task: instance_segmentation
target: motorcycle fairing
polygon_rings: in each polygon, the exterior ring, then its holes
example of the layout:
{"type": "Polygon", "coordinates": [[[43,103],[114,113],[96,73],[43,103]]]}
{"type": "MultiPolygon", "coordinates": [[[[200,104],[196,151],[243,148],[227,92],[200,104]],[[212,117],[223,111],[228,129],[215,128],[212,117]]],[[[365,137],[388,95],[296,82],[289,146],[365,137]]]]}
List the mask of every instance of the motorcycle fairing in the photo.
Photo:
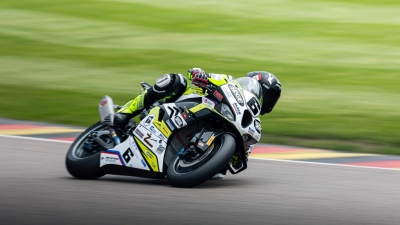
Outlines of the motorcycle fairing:
{"type": "Polygon", "coordinates": [[[212,100],[211,99],[206,97],[202,97],[202,103],[212,108],[214,108],[218,103],[216,101],[212,100]]]}
{"type": "Polygon", "coordinates": [[[138,138],[134,137],[135,141],[137,144],[140,153],[144,158],[151,169],[152,171],[157,172],[161,172],[158,165],[162,163],[158,161],[158,158],[155,153],[142,143],[138,138]]]}
{"type": "Polygon", "coordinates": [[[119,151],[114,150],[110,149],[102,153],[101,158],[101,165],[99,166],[103,166],[105,164],[113,164],[121,166],[125,166],[126,165],[121,156],[119,151]]]}
{"type": "MultiPolygon", "coordinates": [[[[176,127],[178,129],[183,127],[187,125],[187,123],[185,119],[182,117],[185,117],[181,114],[183,113],[182,110],[178,109],[177,105],[174,103],[170,103],[166,104],[163,104],[164,109],[165,108],[168,115],[170,119],[166,119],[168,120],[166,121],[172,121],[173,125],[173,129],[176,127]]],[[[172,122],[168,122],[170,123],[172,122]]]]}
{"type": "MultiPolygon", "coordinates": [[[[157,106],[151,109],[146,117],[144,117],[138,126],[130,132],[129,138],[124,142],[112,149],[119,152],[122,163],[109,163],[105,161],[100,162],[102,167],[108,167],[110,166],[120,174],[126,173],[120,169],[113,167],[125,168],[130,167],[136,170],[147,171],[151,173],[161,174],[165,174],[165,166],[164,159],[167,147],[171,137],[181,128],[195,122],[203,120],[210,117],[216,117],[227,121],[223,123],[229,133],[233,134],[237,141],[235,153],[240,155],[244,166],[240,170],[235,170],[228,165],[230,172],[234,174],[238,173],[247,168],[246,154],[242,134],[249,134],[240,130],[237,127],[241,126],[240,122],[243,117],[243,113],[247,108],[239,104],[235,104],[235,98],[228,88],[223,85],[219,90],[228,101],[233,112],[236,112],[237,119],[233,122],[217,111],[214,107],[220,103],[204,96],[200,96],[196,100],[185,98],[181,102],[169,103],[157,106]],[[131,162],[124,162],[124,154],[130,156],[129,148],[135,159],[131,162]]],[[[208,146],[212,145],[213,141],[220,133],[199,131],[196,135],[202,146],[197,141],[197,147],[204,147],[204,150],[208,146]]],[[[255,131],[255,126],[250,125],[250,132],[255,131]]],[[[163,177],[160,175],[153,175],[157,177],[163,177]]]]}
{"type": "Polygon", "coordinates": [[[123,166],[141,169],[146,170],[150,170],[147,164],[148,163],[143,164],[144,160],[139,151],[136,145],[135,145],[129,137],[127,140],[116,146],[112,149],[107,150],[102,152],[100,158],[100,167],[111,164],[114,165],[123,166]],[[118,157],[119,161],[115,160],[111,160],[113,159],[117,159],[115,158],[118,157]]]}
{"type": "Polygon", "coordinates": [[[164,173],[164,162],[163,162],[168,139],[172,134],[175,131],[187,125],[187,121],[192,121],[191,113],[186,109],[197,103],[186,102],[179,104],[170,103],[155,107],[149,113],[137,126],[134,130],[130,131],[130,136],[122,143],[109,150],[102,152],[100,167],[107,165],[116,165],[124,167],[129,167],[159,173],[164,173]],[[115,160],[105,157],[111,154],[114,155],[115,160]],[[119,156],[120,161],[116,161],[116,156],[119,156]]]}

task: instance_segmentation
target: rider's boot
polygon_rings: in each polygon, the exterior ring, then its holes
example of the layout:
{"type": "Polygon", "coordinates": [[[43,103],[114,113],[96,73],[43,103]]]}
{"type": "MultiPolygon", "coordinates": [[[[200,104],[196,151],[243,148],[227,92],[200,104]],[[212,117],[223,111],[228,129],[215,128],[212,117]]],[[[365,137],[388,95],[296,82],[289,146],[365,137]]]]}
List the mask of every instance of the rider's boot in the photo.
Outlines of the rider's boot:
{"type": "Polygon", "coordinates": [[[143,92],[143,93],[139,95],[134,99],[128,102],[119,110],[117,112],[114,116],[114,126],[117,132],[118,133],[123,131],[128,124],[130,120],[131,119],[141,113],[145,107],[152,104],[152,102],[148,97],[146,92],[143,92]]]}

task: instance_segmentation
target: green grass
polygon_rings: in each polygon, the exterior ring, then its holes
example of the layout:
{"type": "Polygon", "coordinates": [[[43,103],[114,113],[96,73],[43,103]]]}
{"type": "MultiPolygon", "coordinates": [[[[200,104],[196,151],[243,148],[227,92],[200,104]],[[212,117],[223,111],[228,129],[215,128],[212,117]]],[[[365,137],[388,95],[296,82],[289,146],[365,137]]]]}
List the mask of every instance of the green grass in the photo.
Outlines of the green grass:
{"type": "Polygon", "coordinates": [[[96,106],[100,98],[107,93],[122,105],[140,92],[140,81],[154,82],[157,77],[164,73],[173,72],[185,73],[188,68],[201,67],[209,72],[224,73],[239,77],[252,70],[267,70],[278,76],[283,85],[282,97],[272,113],[262,117],[264,134],[262,142],[378,153],[400,154],[400,90],[400,2],[391,0],[378,1],[366,0],[309,0],[305,1],[285,0],[261,0],[183,1],[111,0],[95,1],[61,0],[57,1],[39,0],[2,0],[0,7],[0,117],[51,122],[87,126],[99,119],[96,106]]]}

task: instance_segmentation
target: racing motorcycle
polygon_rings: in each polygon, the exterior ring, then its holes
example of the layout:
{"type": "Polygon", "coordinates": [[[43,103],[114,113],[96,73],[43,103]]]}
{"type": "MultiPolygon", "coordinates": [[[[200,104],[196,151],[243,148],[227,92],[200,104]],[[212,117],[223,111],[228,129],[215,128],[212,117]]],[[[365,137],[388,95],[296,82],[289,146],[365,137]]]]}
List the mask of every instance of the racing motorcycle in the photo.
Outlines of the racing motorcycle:
{"type": "MultiPolygon", "coordinates": [[[[241,172],[247,168],[247,150],[249,146],[258,142],[261,134],[261,125],[258,117],[261,109],[259,99],[261,88],[256,80],[247,77],[236,79],[227,79],[227,83],[218,87],[209,85],[205,88],[189,89],[178,100],[173,103],[158,102],[148,109],[142,112],[140,124],[132,120],[124,130],[122,135],[118,135],[113,126],[114,112],[122,106],[114,105],[112,98],[105,95],[98,105],[98,109],[101,120],[85,130],[71,145],[66,155],[66,168],[72,176],[82,179],[95,179],[107,174],[134,176],[157,179],[167,179],[170,184],[179,187],[193,187],[203,183],[221,171],[230,171],[233,175],[241,172]]],[[[143,89],[150,87],[147,83],[141,82],[143,89]]]]}

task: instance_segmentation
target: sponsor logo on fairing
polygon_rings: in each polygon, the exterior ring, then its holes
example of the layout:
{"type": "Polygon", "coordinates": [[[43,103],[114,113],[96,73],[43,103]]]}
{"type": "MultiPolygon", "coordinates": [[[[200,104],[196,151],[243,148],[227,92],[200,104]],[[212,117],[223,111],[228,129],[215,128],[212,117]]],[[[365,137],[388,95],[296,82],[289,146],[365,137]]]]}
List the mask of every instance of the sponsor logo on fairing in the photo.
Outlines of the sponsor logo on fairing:
{"type": "Polygon", "coordinates": [[[118,157],[120,163],[124,166],[126,166],[125,162],[122,159],[121,153],[117,150],[112,150],[110,149],[106,151],[101,154],[103,159],[103,160],[107,158],[105,157],[118,157]]]}
{"type": "Polygon", "coordinates": [[[220,102],[223,98],[223,97],[216,89],[213,94],[220,102]]]}
{"type": "Polygon", "coordinates": [[[259,114],[261,108],[259,102],[256,98],[255,99],[254,97],[250,99],[247,103],[247,104],[253,115],[253,116],[257,117],[259,114]]]}
{"type": "Polygon", "coordinates": [[[160,141],[165,141],[166,138],[165,138],[163,134],[160,133],[158,137],[162,140],[160,141]]]}
{"type": "Polygon", "coordinates": [[[258,133],[261,133],[262,131],[262,129],[261,124],[259,120],[254,120],[254,126],[258,133]]]}
{"type": "Polygon", "coordinates": [[[151,133],[147,133],[147,136],[143,139],[152,149],[153,145],[154,144],[150,143],[150,139],[152,142],[157,142],[157,140],[152,138],[151,137],[152,134],[151,133]]]}
{"type": "Polygon", "coordinates": [[[100,108],[104,106],[106,103],[107,105],[107,100],[106,99],[102,101],[99,106],[100,108]]]}
{"type": "Polygon", "coordinates": [[[248,133],[253,136],[254,136],[254,134],[255,130],[250,127],[249,126],[248,133]]]}
{"type": "Polygon", "coordinates": [[[217,102],[214,101],[208,98],[204,97],[203,99],[203,103],[212,108],[214,108],[217,103],[217,102]]]}
{"type": "Polygon", "coordinates": [[[157,131],[154,126],[150,126],[150,128],[149,128],[151,132],[155,133],[156,135],[157,131]]]}
{"type": "Polygon", "coordinates": [[[149,117],[145,120],[144,125],[146,126],[150,125],[155,116],[153,115],[149,115],[151,116],[147,116],[149,117]]]}
{"type": "Polygon", "coordinates": [[[239,107],[237,103],[233,103],[232,105],[237,115],[241,114],[241,112],[239,107]]]}
{"type": "Polygon", "coordinates": [[[103,159],[107,162],[110,163],[114,163],[119,162],[119,158],[117,157],[111,156],[107,156],[104,158],[103,156],[102,159],[103,159]]]}
{"type": "Polygon", "coordinates": [[[224,86],[220,87],[222,88],[223,92],[224,93],[226,97],[231,98],[233,98],[232,94],[231,93],[231,92],[228,87],[224,86]]]}
{"type": "Polygon", "coordinates": [[[151,158],[153,158],[153,156],[150,152],[146,150],[145,154],[146,152],[146,156],[147,155],[151,158]]]}
{"type": "Polygon", "coordinates": [[[165,150],[165,148],[161,146],[157,148],[156,151],[158,154],[162,154],[165,150]]]}
{"type": "Polygon", "coordinates": [[[145,162],[142,158],[141,161],[144,167],[148,167],[147,166],[145,162]]]}
{"type": "Polygon", "coordinates": [[[171,132],[168,128],[163,126],[162,129],[167,135],[171,132]]]}
{"type": "Polygon", "coordinates": [[[173,131],[175,129],[170,120],[168,120],[170,119],[166,120],[166,122],[170,130],[173,131]]]}
{"type": "Polygon", "coordinates": [[[187,120],[188,116],[185,112],[182,112],[181,114],[183,119],[186,120],[187,120]]]}
{"type": "Polygon", "coordinates": [[[144,134],[137,128],[136,127],[135,132],[140,138],[143,138],[144,134]]]}
{"type": "Polygon", "coordinates": [[[130,163],[129,162],[134,155],[131,149],[129,148],[124,152],[123,157],[126,163],[130,163]]]}
{"type": "Polygon", "coordinates": [[[176,116],[174,120],[175,120],[175,122],[178,127],[182,127],[183,126],[183,122],[181,118],[178,116],[176,116]]]}
{"type": "Polygon", "coordinates": [[[239,90],[236,86],[229,84],[228,86],[230,89],[236,100],[239,104],[243,106],[244,105],[244,101],[242,96],[239,90]]]}

